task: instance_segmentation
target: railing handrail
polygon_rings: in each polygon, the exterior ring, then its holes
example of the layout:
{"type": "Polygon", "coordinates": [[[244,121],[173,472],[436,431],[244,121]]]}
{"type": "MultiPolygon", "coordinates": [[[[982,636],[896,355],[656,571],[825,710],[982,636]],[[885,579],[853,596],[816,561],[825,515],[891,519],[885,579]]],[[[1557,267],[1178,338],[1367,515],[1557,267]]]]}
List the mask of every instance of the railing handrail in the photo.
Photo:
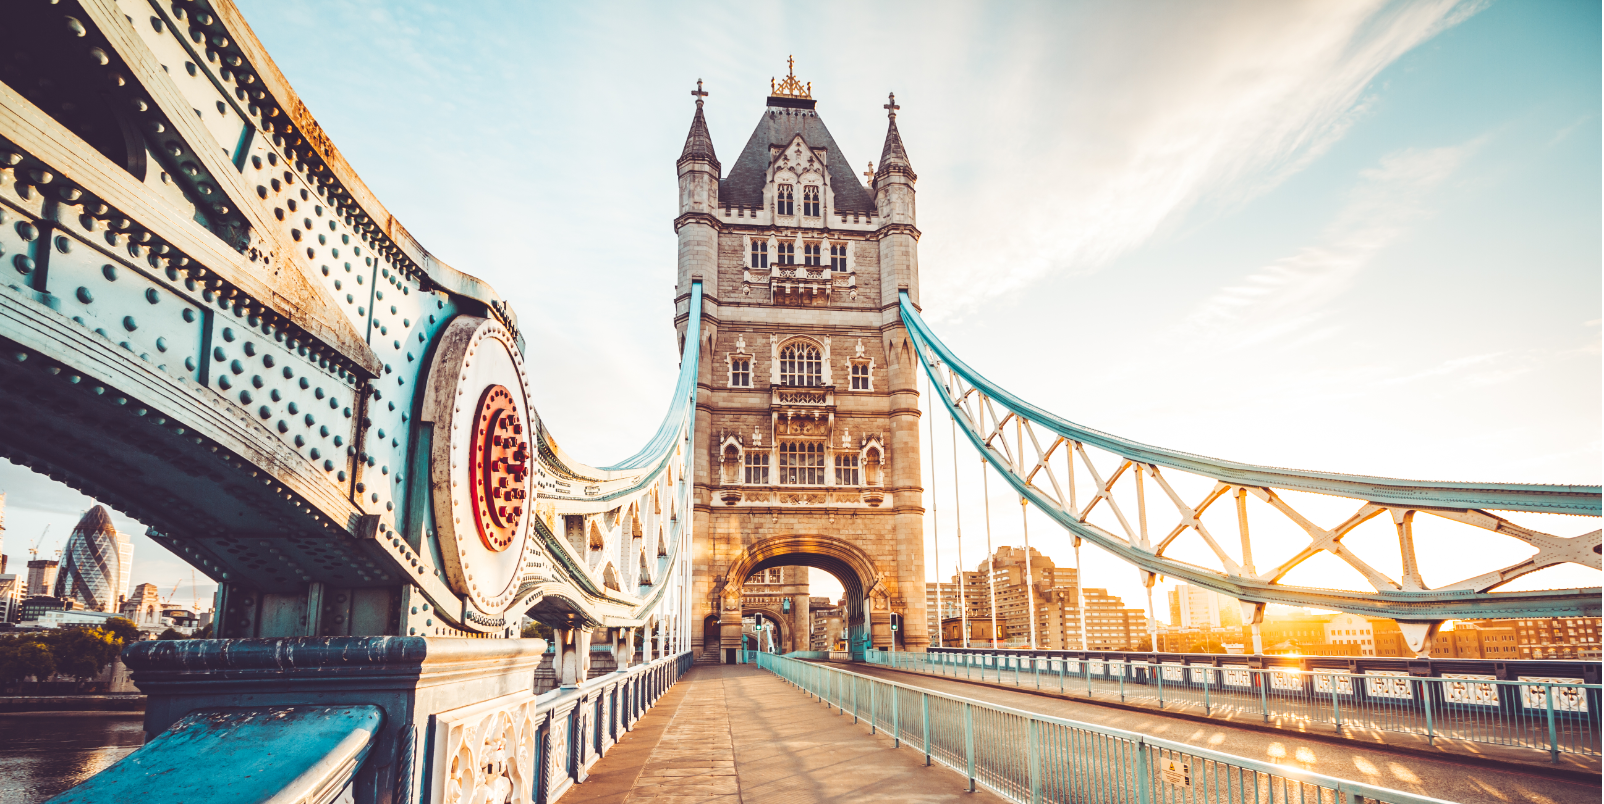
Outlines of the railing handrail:
{"type": "Polygon", "coordinates": [[[823,664],[805,662],[771,654],[758,654],[760,667],[766,662],[788,662],[890,686],[971,707],[1130,741],[1140,747],[1151,746],[1254,771],[1333,789],[1339,792],[1354,793],[1396,804],[1453,804],[1444,800],[1366,784],[1244,757],[1134,732],[1032,712],[853,672],[823,664]]]}
{"type": "MultiPolygon", "coordinates": [[[[1575,682],[1502,680],[1494,678],[1450,678],[1439,676],[1393,675],[1402,671],[1384,670],[1352,672],[1337,669],[1270,666],[1256,668],[1245,665],[1206,664],[1181,661],[1152,661],[1123,658],[1042,655],[1042,651],[1005,652],[1001,649],[972,650],[957,648],[945,648],[939,655],[956,655],[995,656],[1065,661],[1118,663],[1148,668],[1178,667],[1238,672],[1253,672],[1292,673],[1314,676],[1345,676],[1351,678],[1378,678],[1514,686],[1543,686],[1568,687],[1604,691],[1604,683],[1591,683],[1581,680],[1575,682]]],[[[870,653],[881,654],[888,652],[872,648],[870,653]]]]}
{"type": "Polygon", "coordinates": [[[536,713],[560,706],[569,698],[583,698],[599,689],[627,681],[634,676],[646,673],[658,667],[678,661],[692,654],[690,649],[679,653],[664,656],[649,662],[614,671],[589,679],[574,687],[558,687],[535,696],[536,713]]]}

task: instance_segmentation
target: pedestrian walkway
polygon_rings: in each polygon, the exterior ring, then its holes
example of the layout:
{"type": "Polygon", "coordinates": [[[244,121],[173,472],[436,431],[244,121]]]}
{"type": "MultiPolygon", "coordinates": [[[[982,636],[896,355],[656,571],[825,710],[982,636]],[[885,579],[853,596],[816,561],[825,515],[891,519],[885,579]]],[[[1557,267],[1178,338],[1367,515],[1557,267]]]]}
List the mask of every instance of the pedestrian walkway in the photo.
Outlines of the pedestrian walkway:
{"type": "Polygon", "coordinates": [[[565,804],[689,804],[700,801],[721,804],[773,804],[801,802],[967,802],[989,804],[1003,800],[985,792],[966,793],[964,777],[942,767],[925,767],[919,751],[894,748],[890,737],[870,734],[866,724],[854,724],[851,714],[840,715],[766,671],[749,665],[700,665],[693,667],[591,771],[588,779],[562,796],[565,804]]]}
{"type": "MultiPolygon", "coordinates": [[[[1475,766],[1461,757],[1430,758],[1398,753],[1389,746],[1325,740],[1291,731],[1258,729],[1200,717],[1186,718],[1149,710],[1123,708],[1031,692],[858,663],[831,663],[832,667],[924,689],[1060,718],[1139,733],[1331,776],[1467,804],[1505,804],[1518,801],[1554,803],[1599,801],[1600,778],[1574,770],[1562,778],[1551,767],[1475,766]]],[[[1466,744],[1461,750],[1474,752],[1495,747],[1466,744]]]]}

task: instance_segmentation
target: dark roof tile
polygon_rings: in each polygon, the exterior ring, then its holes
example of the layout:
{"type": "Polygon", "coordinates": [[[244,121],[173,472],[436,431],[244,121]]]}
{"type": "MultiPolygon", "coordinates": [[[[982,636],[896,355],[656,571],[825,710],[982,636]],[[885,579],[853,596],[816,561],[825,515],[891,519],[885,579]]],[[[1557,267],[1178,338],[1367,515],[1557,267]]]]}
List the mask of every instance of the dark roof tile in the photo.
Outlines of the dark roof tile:
{"type": "Polygon", "coordinates": [[[810,147],[825,149],[830,186],[834,194],[834,213],[873,213],[876,207],[872,195],[862,184],[816,111],[772,106],[766,110],[726,179],[721,180],[719,191],[721,204],[732,206],[761,207],[770,159],[770,146],[784,146],[799,134],[810,147]]]}

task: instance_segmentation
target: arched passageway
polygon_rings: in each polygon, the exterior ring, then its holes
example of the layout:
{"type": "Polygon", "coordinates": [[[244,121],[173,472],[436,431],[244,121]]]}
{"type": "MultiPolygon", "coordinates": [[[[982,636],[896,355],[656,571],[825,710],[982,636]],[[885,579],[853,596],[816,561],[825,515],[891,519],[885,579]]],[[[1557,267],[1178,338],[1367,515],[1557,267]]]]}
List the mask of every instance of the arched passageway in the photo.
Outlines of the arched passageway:
{"type": "MultiPolygon", "coordinates": [[[[849,648],[857,656],[871,646],[885,648],[891,644],[889,593],[884,575],[865,551],[846,540],[821,535],[791,534],[771,537],[751,544],[732,558],[714,591],[719,627],[718,644],[720,661],[733,662],[735,652],[742,647],[742,616],[756,608],[745,603],[743,585],[750,576],[771,568],[797,566],[819,569],[829,573],[840,582],[844,592],[849,648]]],[[[778,613],[791,624],[791,650],[807,650],[812,623],[806,610],[808,598],[804,593],[790,611],[778,613]]],[[[707,633],[704,637],[704,653],[710,646],[713,636],[707,633]]]]}

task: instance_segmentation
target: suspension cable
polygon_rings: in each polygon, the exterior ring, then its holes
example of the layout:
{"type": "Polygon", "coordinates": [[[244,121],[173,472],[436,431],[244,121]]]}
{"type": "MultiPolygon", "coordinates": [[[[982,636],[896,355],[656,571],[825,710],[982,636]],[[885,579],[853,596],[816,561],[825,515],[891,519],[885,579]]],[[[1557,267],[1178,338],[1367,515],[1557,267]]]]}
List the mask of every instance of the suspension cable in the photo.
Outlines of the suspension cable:
{"type": "Polygon", "coordinates": [[[1084,581],[1081,566],[1080,555],[1081,537],[1075,535],[1073,541],[1076,577],[1076,607],[1078,615],[1080,636],[1081,650],[1085,651],[1090,649],[1087,640],[1086,613],[1084,605],[1083,586],[1084,581]]]}
{"type": "Polygon", "coordinates": [[[962,644],[965,649],[970,648],[970,631],[967,614],[966,583],[964,579],[964,566],[962,556],[961,499],[959,493],[959,479],[958,456],[956,433],[956,418],[950,418],[952,428],[951,437],[954,472],[955,518],[957,537],[957,552],[958,568],[955,577],[958,583],[962,637],[962,644]]]}
{"type": "Polygon", "coordinates": [[[1025,550],[1025,561],[1026,591],[1029,621],[1029,632],[1030,646],[1033,651],[1037,649],[1037,635],[1034,594],[1035,590],[1031,566],[1031,551],[1028,535],[1028,500],[1021,495],[1020,500],[1021,504],[1022,518],[1024,524],[1023,535],[1025,550]]]}
{"type": "Polygon", "coordinates": [[[983,500],[985,504],[985,512],[987,543],[987,566],[990,601],[991,637],[992,649],[997,650],[997,622],[994,553],[991,535],[991,524],[989,514],[989,478],[986,470],[988,462],[984,456],[979,459],[982,465],[983,487],[983,500]]]}
{"type": "Polygon", "coordinates": [[[939,518],[937,512],[937,488],[934,431],[934,414],[935,390],[933,378],[927,377],[926,383],[929,391],[930,416],[928,420],[928,428],[930,448],[931,484],[931,516],[933,547],[933,561],[937,575],[935,586],[935,626],[937,647],[944,647],[942,628],[943,615],[941,593],[939,549],[939,518]]]}

